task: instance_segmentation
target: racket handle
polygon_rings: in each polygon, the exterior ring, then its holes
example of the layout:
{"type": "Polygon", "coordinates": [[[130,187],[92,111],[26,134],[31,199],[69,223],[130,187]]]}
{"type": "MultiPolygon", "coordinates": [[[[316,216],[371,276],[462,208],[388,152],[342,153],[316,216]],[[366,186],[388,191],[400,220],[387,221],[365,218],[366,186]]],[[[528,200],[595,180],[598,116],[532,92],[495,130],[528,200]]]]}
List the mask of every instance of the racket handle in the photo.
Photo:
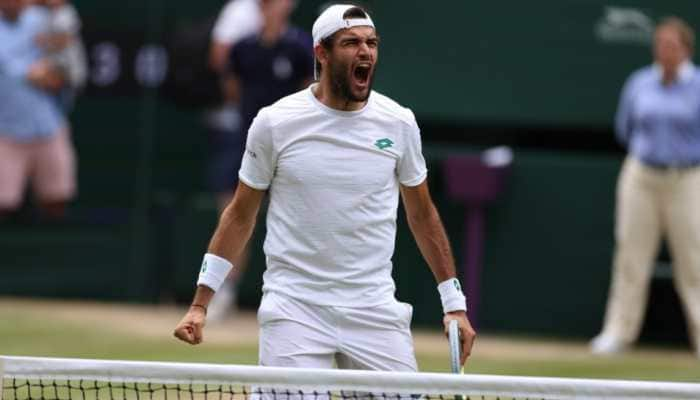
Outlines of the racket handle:
{"type": "MultiPolygon", "coordinates": [[[[458,321],[456,320],[450,320],[448,327],[448,334],[450,345],[450,352],[452,372],[456,374],[464,374],[464,366],[460,364],[461,352],[461,336],[458,321]]],[[[459,394],[455,396],[455,400],[463,400],[468,399],[468,396],[464,396],[459,394]]]]}
{"type": "Polygon", "coordinates": [[[451,373],[460,373],[462,367],[460,362],[461,354],[461,345],[459,327],[457,320],[450,320],[448,327],[448,337],[450,350],[451,373]]]}

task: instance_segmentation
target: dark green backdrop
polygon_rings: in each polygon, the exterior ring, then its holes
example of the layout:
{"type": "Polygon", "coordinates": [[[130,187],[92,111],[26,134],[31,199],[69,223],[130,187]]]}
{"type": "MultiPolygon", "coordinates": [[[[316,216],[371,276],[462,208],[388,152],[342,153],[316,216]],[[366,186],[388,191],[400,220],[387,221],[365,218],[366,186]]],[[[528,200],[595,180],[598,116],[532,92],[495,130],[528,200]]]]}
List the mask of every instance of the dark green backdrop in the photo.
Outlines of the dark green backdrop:
{"type": "MultiPolygon", "coordinates": [[[[654,24],[660,17],[673,14],[684,17],[694,26],[700,25],[700,9],[694,0],[622,0],[613,4],[600,0],[576,0],[525,2],[502,2],[369,0],[364,2],[370,9],[382,39],[380,69],[377,87],[414,109],[421,118],[466,122],[498,122],[552,124],[608,125],[615,107],[618,92],[625,78],[632,70],[650,62],[649,37],[654,24]]],[[[97,2],[75,1],[83,16],[87,30],[114,33],[139,32],[145,40],[166,43],[172,34],[216,14],[223,1],[204,0],[194,3],[183,0],[168,0],[97,2]]],[[[327,1],[301,0],[294,20],[309,31],[319,7],[327,1]]]]}
{"type": "MultiPolygon", "coordinates": [[[[101,86],[92,83],[72,114],[74,138],[79,155],[80,191],[69,222],[58,226],[0,226],[0,294],[53,296],[142,301],[188,301],[202,254],[216,221],[213,201],[204,188],[204,163],[208,146],[200,108],[187,101],[213,84],[209,76],[186,73],[202,66],[204,49],[183,32],[195,32],[216,14],[222,1],[165,0],[105,2],[75,1],[82,16],[93,71],[117,72],[115,80],[101,86]],[[144,45],[162,46],[168,53],[166,80],[150,86],[140,83],[135,68],[137,55],[144,45]],[[118,50],[107,59],[95,49],[106,42],[118,50]]],[[[382,38],[380,75],[376,87],[413,109],[423,125],[447,121],[451,124],[582,126],[610,126],[619,89],[627,73],[650,61],[648,42],[649,25],[661,15],[678,13],[699,27],[700,10],[695,1],[620,1],[614,8],[599,0],[519,2],[411,1],[368,1],[382,38]]],[[[485,330],[560,335],[590,336],[599,328],[608,285],[611,254],[615,180],[622,154],[561,153],[516,148],[513,169],[506,192],[487,211],[480,326],[485,330]]],[[[438,298],[432,278],[417,250],[401,216],[395,259],[399,298],[414,303],[416,323],[436,325],[440,319],[438,298]]],[[[472,153],[476,149],[467,142],[444,148],[430,142],[436,131],[423,131],[433,193],[461,262],[464,206],[446,198],[441,165],[447,153],[472,153]]],[[[682,322],[668,280],[655,280],[656,310],[650,315],[665,315],[667,329],[656,337],[682,338],[682,322]]],[[[242,288],[242,305],[253,306],[258,302],[262,256],[259,249],[265,228],[261,224],[254,237],[252,266],[242,288]]],[[[308,29],[321,1],[302,0],[294,19],[308,29]]],[[[573,143],[585,143],[586,136],[570,137],[573,143]]]]}

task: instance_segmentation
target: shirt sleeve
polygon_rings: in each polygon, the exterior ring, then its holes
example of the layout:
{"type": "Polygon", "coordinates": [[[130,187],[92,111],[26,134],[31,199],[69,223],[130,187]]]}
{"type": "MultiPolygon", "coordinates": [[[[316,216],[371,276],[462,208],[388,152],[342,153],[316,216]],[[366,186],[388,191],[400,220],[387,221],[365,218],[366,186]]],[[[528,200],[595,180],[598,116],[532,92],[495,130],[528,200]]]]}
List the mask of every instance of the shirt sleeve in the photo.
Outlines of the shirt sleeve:
{"type": "Polygon", "coordinates": [[[251,5],[247,4],[241,0],[232,0],[225,5],[215,23],[212,33],[212,37],[214,41],[228,45],[233,45],[242,38],[258,30],[260,23],[260,19],[259,10],[256,9],[257,3],[251,5]]]}
{"type": "Polygon", "coordinates": [[[277,156],[273,145],[272,130],[263,108],[253,121],[249,130],[247,138],[246,146],[239,175],[240,181],[253,188],[259,190],[267,190],[272,180],[274,174],[277,156]]]}
{"type": "MultiPolygon", "coordinates": [[[[34,45],[31,48],[23,47],[21,52],[18,53],[15,47],[10,48],[0,45],[0,74],[16,80],[22,80],[26,79],[32,65],[41,58],[41,51],[38,46],[34,45]]],[[[25,12],[32,26],[29,29],[33,37],[40,33],[44,33],[48,24],[48,14],[40,9],[36,6],[31,6],[25,12]]],[[[16,34],[25,34],[25,32],[18,30],[16,34]]]]}
{"type": "Polygon", "coordinates": [[[615,130],[618,141],[622,144],[626,146],[629,142],[633,128],[632,113],[633,92],[634,82],[634,75],[626,81],[621,94],[617,111],[615,117],[615,130]]]}
{"type": "Polygon", "coordinates": [[[6,49],[0,48],[0,74],[15,79],[22,80],[27,76],[32,60],[27,58],[15,57],[11,54],[6,49]]]}
{"type": "Polygon", "coordinates": [[[425,160],[422,151],[422,147],[420,134],[420,130],[413,116],[412,115],[411,123],[406,126],[404,138],[405,142],[405,147],[398,164],[397,174],[400,183],[405,186],[416,186],[422,183],[425,179],[427,175],[427,169],[425,160]]]}

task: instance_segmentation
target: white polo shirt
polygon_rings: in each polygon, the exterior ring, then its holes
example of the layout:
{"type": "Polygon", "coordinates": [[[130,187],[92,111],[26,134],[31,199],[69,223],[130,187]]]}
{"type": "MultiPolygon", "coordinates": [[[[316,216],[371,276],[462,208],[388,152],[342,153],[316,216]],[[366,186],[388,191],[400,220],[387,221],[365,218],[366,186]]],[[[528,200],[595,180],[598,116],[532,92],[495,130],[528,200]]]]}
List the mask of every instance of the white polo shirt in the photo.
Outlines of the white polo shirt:
{"type": "Polygon", "coordinates": [[[276,291],[312,304],[353,307],[364,307],[382,304],[393,300],[395,287],[391,274],[395,240],[399,185],[415,186],[425,181],[427,170],[421,150],[420,132],[412,112],[377,92],[372,92],[365,107],[359,111],[345,112],[332,109],[319,102],[309,88],[286,97],[260,111],[249,131],[246,150],[239,175],[241,181],[252,188],[269,191],[270,199],[264,248],[267,260],[263,291],[276,291]]]}

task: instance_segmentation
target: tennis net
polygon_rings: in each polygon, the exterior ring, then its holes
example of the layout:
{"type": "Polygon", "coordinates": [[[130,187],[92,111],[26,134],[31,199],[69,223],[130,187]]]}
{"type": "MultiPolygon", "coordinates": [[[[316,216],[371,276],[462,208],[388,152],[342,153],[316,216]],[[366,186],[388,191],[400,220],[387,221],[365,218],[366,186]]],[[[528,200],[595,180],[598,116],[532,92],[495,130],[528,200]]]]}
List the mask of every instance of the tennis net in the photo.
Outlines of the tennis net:
{"type": "Polygon", "coordinates": [[[118,361],[22,357],[0,357],[1,400],[209,400],[280,399],[284,400],[329,399],[485,399],[541,399],[545,400],[588,399],[700,399],[700,384],[640,381],[604,380],[449,374],[306,369],[210,364],[118,361]]]}

